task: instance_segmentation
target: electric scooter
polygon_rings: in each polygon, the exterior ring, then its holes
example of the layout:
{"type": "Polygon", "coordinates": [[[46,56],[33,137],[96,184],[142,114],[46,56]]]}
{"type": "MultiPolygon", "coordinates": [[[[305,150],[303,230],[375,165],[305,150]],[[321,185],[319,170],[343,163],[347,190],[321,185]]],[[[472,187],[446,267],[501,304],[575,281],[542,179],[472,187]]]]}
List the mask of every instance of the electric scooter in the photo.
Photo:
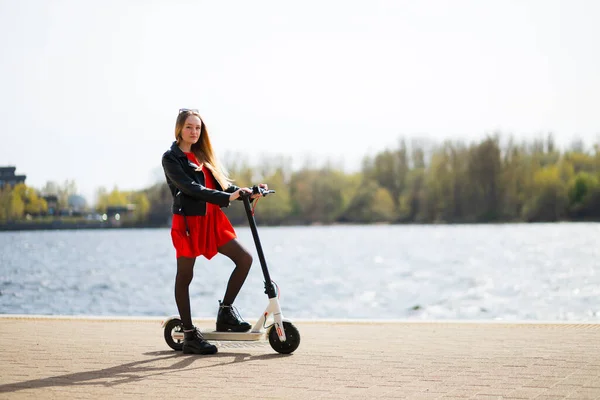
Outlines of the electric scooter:
{"type": "MultiPolygon", "coordinates": [[[[277,352],[283,354],[289,354],[295,351],[300,343],[300,334],[298,330],[290,320],[284,318],[280,306],[278,293],[269,273],[259,237],[253,210],[250,204],[250,193],[241,193],[242,199],[260,262],[265,282],[265,293],[268,297],[268,304],[265,310],[253,326],[249,332],[219,332],[215,330],[201,330],[203,337],[208,340],[225,341],[257,341],[267,337],[272,348],[277,352]],[[272,317],[273,321],[270,325],[266,326],[268,318],[272,317]]],[[[179,316],[172,316],[162,322],[165,340],[172,349],[178,351],[182,350],[184,337],[183,324],[179,316]]],[[[274,190],[266,190],[257,186],[252,187],[253,194],[259,194],[264,197],[275,192],[274,190]]]]}

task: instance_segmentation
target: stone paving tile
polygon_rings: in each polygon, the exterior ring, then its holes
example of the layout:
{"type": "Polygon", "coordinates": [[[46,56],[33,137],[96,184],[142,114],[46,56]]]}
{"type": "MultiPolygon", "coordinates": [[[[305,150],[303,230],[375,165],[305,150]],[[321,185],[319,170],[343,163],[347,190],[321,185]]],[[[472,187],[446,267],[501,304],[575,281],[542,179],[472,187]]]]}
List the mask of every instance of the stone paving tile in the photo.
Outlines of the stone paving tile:
{"type": "MultiPolygon", "coordinates": [[[[0,399],[94,399],[127,398],[162,399],[170,397],[200,399],[538,399],[600,399],[600,324],[577,324],[469,322],[355,322],[295,321],[303,341],[294,355],[280,355],[264,340],[257,342],[216,342],[220,349],[218,354],[210,356],[183,355],[168,348],[164,341],[160,318],[89,318],[16,316],[0,315],[0,399]]],[[[200,325],[211,325],[215,321],[195,321],[200,325]]]]}

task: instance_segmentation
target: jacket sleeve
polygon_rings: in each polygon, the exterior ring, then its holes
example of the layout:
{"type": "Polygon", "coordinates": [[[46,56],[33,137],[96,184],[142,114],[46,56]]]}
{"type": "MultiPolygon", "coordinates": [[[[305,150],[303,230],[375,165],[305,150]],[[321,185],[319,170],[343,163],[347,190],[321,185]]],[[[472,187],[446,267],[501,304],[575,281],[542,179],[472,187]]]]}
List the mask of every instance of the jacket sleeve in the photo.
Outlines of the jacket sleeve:
{"type": "Polygon", "coordinates": [[[231,184],[230,184],[226,190],[225,188],[225,192],[229,193],[233,193],[237,190],[241,188],[235,185],[231,184]]]}
{"type": "MultiPolygon", "coordinates": [[[[239,189],[241,188],[235,185],[231,184],[230,184],[228,188],[224,191],[228,193],[233,193],[239,189]]],[[[236,200],[241,201],[243,200],[241,196],[236,199],[236,200]]],[[[255,200],[251,198],[252,199],[249,199],[251,205],[254,201],[255,200]]]]}
{"type": "Polygon", "coordinates": [[[186,175],[180,163],[167,155],[163,155],[162,160],[162,165],[166,176],[173,184],[177,188],[184,194],[193,198],[224,207],[230,206],[230,194],[225,192],[206,188],[194,181],[186,175]]]}

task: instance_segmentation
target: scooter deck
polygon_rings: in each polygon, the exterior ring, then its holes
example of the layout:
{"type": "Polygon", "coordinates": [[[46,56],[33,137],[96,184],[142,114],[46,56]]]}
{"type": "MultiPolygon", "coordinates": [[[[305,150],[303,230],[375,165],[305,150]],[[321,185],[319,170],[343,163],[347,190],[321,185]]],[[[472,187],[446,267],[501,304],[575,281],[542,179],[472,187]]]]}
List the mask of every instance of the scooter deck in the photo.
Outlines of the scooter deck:
{"type": "Polygon", "coordinates": [[[219,332],[214,330],[208,329],[205,330],[201,329],[201,332],[204,338],[208,340],[236,341],[255,341],[260,340],[265,338],[265,332],[255,332],[251,331],[247,332],[219,332]]]}

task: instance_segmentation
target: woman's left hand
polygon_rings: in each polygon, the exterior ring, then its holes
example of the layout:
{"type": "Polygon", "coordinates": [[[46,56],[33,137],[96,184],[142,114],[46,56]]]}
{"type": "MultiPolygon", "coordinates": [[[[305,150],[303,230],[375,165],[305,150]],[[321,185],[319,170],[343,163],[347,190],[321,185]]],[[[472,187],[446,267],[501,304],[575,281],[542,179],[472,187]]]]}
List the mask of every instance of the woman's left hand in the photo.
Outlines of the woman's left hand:
{"type": "MultiPolygon", "coordinates": [[[[261,188],[265,190],[268,190],[268,185],[264,183],[260,183],[262,184],[257,185],[261,188]]],[[[258,198],[256,197],[261,197],[261,194],[254,194],[250,197],[253,199],[258,198]]]]}

